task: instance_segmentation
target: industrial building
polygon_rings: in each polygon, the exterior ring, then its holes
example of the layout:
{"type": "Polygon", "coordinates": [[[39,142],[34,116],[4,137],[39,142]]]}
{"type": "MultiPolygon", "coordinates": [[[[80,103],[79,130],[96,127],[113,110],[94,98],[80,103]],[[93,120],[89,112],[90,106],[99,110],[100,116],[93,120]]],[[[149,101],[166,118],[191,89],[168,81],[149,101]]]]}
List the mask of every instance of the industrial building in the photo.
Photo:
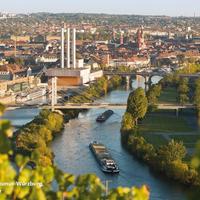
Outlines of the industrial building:
{"type": "Polygon", "coordinates": [[[57,86],[59,87],[72,86],[79,86],[94,80],[99,77],[103,76],[103,72],[101,70],[93,73],[88,65],[84,65],[84,63],[83,59],[76,59],[76,30],[74,27],[73,29],[67,28],[68,29],[62,28],[61,31],[61,59],[60,68],[53,68],[49,69],[46,71],[46,75],[49,79],[49,80],[53,77],[57,77],[57,86]]]}

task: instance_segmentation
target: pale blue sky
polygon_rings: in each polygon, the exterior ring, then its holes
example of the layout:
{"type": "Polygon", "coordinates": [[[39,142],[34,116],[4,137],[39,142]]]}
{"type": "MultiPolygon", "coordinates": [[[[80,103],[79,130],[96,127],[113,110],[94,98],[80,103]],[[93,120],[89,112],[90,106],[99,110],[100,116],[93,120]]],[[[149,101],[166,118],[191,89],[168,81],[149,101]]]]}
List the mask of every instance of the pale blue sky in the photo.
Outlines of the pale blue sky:
{"type": "Polygon", "coordinates": [[[196,16],[200,16],[200,0],[0,0],[0,11],[14,12],[20,13],[48,11],[49,12],[63,12],[70,13],[68,12],[102,13],[127,14],[133,14],[156,15],[160,15],[183,16],[193,16],[195,11],[196,16]]]}

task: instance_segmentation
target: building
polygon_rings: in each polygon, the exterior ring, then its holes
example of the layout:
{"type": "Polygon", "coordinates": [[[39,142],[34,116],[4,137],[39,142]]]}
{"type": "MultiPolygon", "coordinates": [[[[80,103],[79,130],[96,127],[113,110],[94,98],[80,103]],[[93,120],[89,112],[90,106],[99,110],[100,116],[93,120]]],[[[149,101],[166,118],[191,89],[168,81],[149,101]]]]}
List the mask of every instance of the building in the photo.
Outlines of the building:
{"type": "Polygon", "coordinates": [[[121,66],[125,66],[130,68],[132,69],[136,68],[147,67],[150,63],[150,58],[148,57],[144,57],[132,56],[132,57],[125,59],[114,59],[110,61],[110,66],[115,67],[117,68],[121,66]]]}
{"type": "Polygon", "coordinates": [[[10,39],[17,42],[30,42],[31,41],[31,37],[27,35],[28,36],[18,36],[12,35],[10,39]]]}
{"type": "Polygon", "coordinates": [[[0,66],[0,80],[4,80],[2,81],[9,80],[13,80],[20,77],[23,77],[27,75],[27,69],[25,69],[22,67],[16,64],[8,64],[0,66]]]}
{"type": "Polygon", "coordinates": [[[143,28],[142,27],[138,29],[137,34],[137,46],[139,50],[145,49],[146,47],[144,36],[143,28]]]}
{"type": "Polygon", "coordinates": [[[54,54],[44,54],[42,55],[37,57],[36,59],[36,63],[56,63],[58,60],[57,56],[54,54]]]}
{"type": "Polygon", "coordinates": [[[57,86],[59,87],[78,86],[82,85],[91,81],[91,79],[93,80],[102,76],[104,72],[100,71],[98,72],[100,73],[91,73],[91,68],[84,64],[84,63],[83,59],[77,59],[76,54],[76,29],[74,28],[72,29],[68,28],[66,29],[62,28],[61,31],[61,49],[60,68],[55,68],[49,69],[46,71],[46,75],[49,79],[49,81],[50,81],[52,77],[57,77],[57,86]]]}

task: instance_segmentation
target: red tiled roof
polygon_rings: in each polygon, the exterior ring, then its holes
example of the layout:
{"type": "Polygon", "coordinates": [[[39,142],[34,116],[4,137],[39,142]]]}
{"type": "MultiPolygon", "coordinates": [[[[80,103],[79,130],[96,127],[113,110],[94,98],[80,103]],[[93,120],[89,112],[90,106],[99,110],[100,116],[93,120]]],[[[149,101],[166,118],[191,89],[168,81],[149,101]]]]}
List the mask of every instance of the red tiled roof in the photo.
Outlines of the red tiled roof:
{"type": "Polygon", "coordinates": [[[20,72],[22,72],[26,70],[20,66],[16,64],[8,64],[6,65],[0,66],[0,71],[12,72],[10,73],[14,74],[20,72]]]}

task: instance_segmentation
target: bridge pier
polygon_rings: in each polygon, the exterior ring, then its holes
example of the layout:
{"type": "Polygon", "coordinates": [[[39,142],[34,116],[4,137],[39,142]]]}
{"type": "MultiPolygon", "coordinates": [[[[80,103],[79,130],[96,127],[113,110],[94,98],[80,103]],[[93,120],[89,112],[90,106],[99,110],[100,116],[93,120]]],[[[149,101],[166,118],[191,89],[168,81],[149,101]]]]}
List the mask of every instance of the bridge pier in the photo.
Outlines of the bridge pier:
{"type": "Polygon", "coordinates": [[[52,87],[51,102],[51,110],[54,111],[55,110],[55,106],[57,103],[57,77],[53,77],[52,80],[52,87]]]}
{"type": "Polygon", "coordinates": [[[144,76],[145,80],[145,92],[147,92],[147,90],[151,87],[152,83],[151,78],[153,77],[151,76],[144,76]]]}
{"type": "Polygon", "coordinates": [[[176,111],[176,116],[178,119],[179,115],[179,108],[177,108],[176,111]]]}
{"type": "Polygon", "coordinates": [[[130,76],[126,76],[126,90],[130,90],[130,86],[131,84],[130,80],[131,80],[130,76]]]}
{"type": "Polygon", "coordinates": [[[145,84],[148,84],[149,78],[148,76],[144,76],[145,80],[145,84]]]}
{"type": "Polygon", "coordinates": [[[148,85],[150,87],[152,83],[151,78],[153,77],[151,76],[146,76],[144,77],[145,79],[145,85],[148,85]]]}
{"type": "Polygon", "coordinates": [[[148,82],[149,88],[152,84],[152,77],[154,76],[150,76],[148,80],[148,82]]]}
{"type": "Polygon", "coordinates": [[[145,85],[145,93],[147,93],[148,89],[148,85],[146,83],[145,85]]]}

